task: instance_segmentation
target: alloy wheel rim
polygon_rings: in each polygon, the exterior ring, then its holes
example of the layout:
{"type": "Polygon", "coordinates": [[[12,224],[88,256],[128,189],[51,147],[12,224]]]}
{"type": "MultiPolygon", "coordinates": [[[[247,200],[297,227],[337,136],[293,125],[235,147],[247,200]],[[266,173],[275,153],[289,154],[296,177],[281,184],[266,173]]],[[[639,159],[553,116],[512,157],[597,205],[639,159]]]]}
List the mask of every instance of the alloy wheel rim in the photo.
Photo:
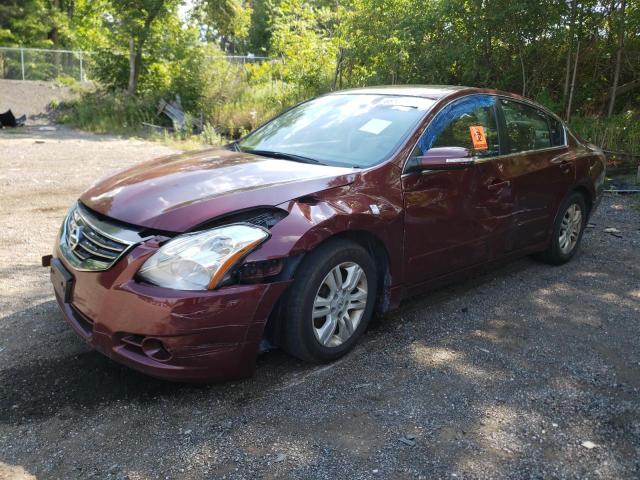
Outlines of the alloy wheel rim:
{"type": "Polygon", "coordinates": [[[582,227],[582,212],[580,207],[576,202],[568,207],[563,217],[560,228],[559,237],[559,247],[562,253],[566,255],[572,251],[577,243],[582,227]]]}
{"type": "Polygon", "coordinates": [[[317,291],[312,310],[312,324],[316,340],[325,347],[336,347],[346,342],[354,333],[360,324],[367,304],[368,292],[367,276],[361,266],[353,262],[343,262],[333,268],[328,272],[317,291]]]}

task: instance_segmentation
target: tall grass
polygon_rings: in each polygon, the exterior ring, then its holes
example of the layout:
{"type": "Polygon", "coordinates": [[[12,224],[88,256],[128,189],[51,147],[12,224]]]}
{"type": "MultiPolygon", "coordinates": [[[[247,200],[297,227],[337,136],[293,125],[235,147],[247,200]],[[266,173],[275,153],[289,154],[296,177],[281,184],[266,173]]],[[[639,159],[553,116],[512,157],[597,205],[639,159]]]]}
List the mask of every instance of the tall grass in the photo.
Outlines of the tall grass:
{"type": "Polygon", "coordinates": [[[220,131],[230,137],[236,138],[255,128],[285,109],[304,99],[298,97],[292,85],[279,81],[273,81],[259,84],[250,85],[245,88],[236,96],[223,103],[213,102],[206,104],[209,121],[220,131]]]}
{"type": "Polygon", "coordinates": [[[598,117],[574,117],[571,122],[572,127],[578,135],[592,143],[606,150],[631,154],[640,155],[640,113],[631,111],[628,111],[608,118],[598,117]]]}
{"type": "MultiPolygon", "coordinates": [[[[229,138],[236,138],[249,131],[288,107],[302,100],[304,96],[312,96],[321,92],[303,88],[299,85],[286,80],[281,71],[283,67],[280,63],[267,62],[244,65],[232,63],[220,57],[206,56],[186,73],[182,72],[174,79],[155,89],[143,89],[140,95],[133,97],[120,92],[106,91],[97,91],[85,94],[70,105],[62,119],[80,128],[101,133],[140,134],[147,130],[143,122],[173,128],[172,122],[162,114],[158,115],[156,107],[160,98],[170,100],[180,93],[186,115],[202,120],[208,125],[207,137],[212,138],[214,131],[229,138]]],[[[191,128],[174,133],[179,137],[191,134],[191,128]]]]}
{"type": "Polygon", "coordinates": [[[130,135],[140,133],[145,129],[143,122],[150,123],[157,123],[156,114],[157,98],[147,97],[134,97],[121,93],[97,91],[83,94],[79,99],[67,104],[65,110],[59,119],[64,123],[68,123],[85,130],[100,133],[126,134],[130,135]]]}
{"type": "MultiPolygon", "coordinates": [[[[196,106],[190,112],[186,112],[186,118],[198,118],[202,116],[207,127],[206,137],[212,138],[214,131],[229,138],[236,138],[253,129],[276,114],[301,100],[291,85],[280,81],[271,81],[263,83],[235,86],[231,85],[224,91],[217,89],[206,92],[196,106]]],[[[121,93],[97,91],[84,94],[76,101],[65,105],[66,109],[60,117],[61,121],[92,132],[132,135],[138,135],[148,131],[143,122],[166,127],[173,127],[170,120],[162,114],[157,115],[157,106],[160,96],[140,96],[134,97],[121,93]]],[[[183,137],[188,133],[183,130],[174,132],[176,136],[183,137]]],[[[168,93],[163,97],[171,98],[168,93]]]]}

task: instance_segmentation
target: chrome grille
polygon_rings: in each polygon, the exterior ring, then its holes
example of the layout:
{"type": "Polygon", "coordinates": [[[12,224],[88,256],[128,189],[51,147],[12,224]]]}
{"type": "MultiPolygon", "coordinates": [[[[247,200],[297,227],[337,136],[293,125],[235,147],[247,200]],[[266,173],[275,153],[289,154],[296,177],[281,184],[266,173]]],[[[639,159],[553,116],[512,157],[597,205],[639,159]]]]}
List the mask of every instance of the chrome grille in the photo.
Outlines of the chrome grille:
{"type": "Polygon", "coordinates": [[[133,245],[143,240],[135,230],[125,229],[106,221],[99,219],[85,208],[78,203],[68,214],[64,222],[60,238],[60,248],[65,258],[78,270],[100,271],[108,269],[133,245]]]}
{"type": "Polygon", "coordinates": [[[69,216],[67,243],[73,255],[84,261],[88,259],[92,259],[111,263],[116,260],[121,253],[127,248],[127,244],[111,240],[92,228],[92,227],[79,213],[77,209],[69,216]]]}

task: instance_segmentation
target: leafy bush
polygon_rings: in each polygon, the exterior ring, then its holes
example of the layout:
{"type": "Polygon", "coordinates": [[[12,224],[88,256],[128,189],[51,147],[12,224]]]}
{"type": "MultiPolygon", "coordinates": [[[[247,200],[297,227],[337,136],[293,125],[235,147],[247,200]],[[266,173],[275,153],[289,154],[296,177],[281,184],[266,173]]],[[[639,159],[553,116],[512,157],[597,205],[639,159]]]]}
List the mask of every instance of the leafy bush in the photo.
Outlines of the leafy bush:
{"type": "Polygon", "coordinates": [[[309,97],[330,89],[334,73],[340,39],[337,33],[340,17],[343,12],[342,7],[335,10],[325,7],[316,7],[302,0],[283,0],[276,12],[272,36],[272,53],[282,60],[272,65],[274,76],[297,86],[299,96],[309,97]]]}
{"type": "Polygon", "coordinates": [[[154,123],[156,112],[157,98],[149,96],[143,97],[132,97],[119,92],[98,91],[86,93],[76,101],[68,104],[69,109],[61,118],[62,122],[70,123],[80,128],[98,133],[107,133],[130,134],[140,132],[143,127],[142,122],[154,123]]]}
{"type": "Polygon", "coordinates": [[[591,116],[589,117],[574,117],[571,122],[572,127],[578,135],[592,143],[606,150],[636,154],[640,154],[640,112],[635,112],[629,109],[629,111],[607,118],[591,116]]]}
{"type": "Polygon", "coordinates": [[[60,100],[56,97],[51,97],[51,98],[47,107],[48,110],[50,111],[55,110],[59,108],[61,104],[60,100]]]}
{"type": "Polygon", "coordinates": [[[561,101],[555,98],[550,94],[548,90],[544,89],[535,97],[535,101],[546,107],[557,114],[562,116],[563,112],[562,113],[563,106],[561,101]]]}
{"type": "Polygon", "coordinates": [[[157,83],[155,88],[135,97],[130,96],[121,91],[107,90],[86,93],[70,106],[70,110],[66,115],[66,121],[89,131],[134,134],[143,131],[142,121],[174,128],[167,118],[156,114],[156,107],[160,98],[173,99],[176,92],[180,94],[187,120],[183,128],[175,128],[175,137],[183,140],[192,135],[192,118],[202,118],[218,136],[238,137],[253,129],[279,112],[303,99],[301,91],[293,84],[273,78],[269,63],[259,66],[244,66],[231,63],[218,55],[201,55],[189,73],[184,75],[179,70],[163,70],[159,64],[155,75],[157,83]],[[177,86],[184,81],[184,87],[177,86]]]}
{"type": "Polygon", "coordinates": [[[67,75],[60,75],[55,79],[55,83],[62,86],[71,86],[76,84],[77,80],[74,78],[67,75]]]}
{"type": "Polygon", "coordinates": [[[205,144],[215,146],[225,143],[225,138],[221,136],[211,124],[207,123],[203,127],[202,133],[200,135],[200,140],[205,144]]]}
{"type": "Polygon", "coordinates": [[[245,132],[253,129],[286,108],[298,102],[299,98],[294,85],[284,82],[275,80],[270,82],[242,84],[239,88],[230,83],[227,91],[219,92],[219,96],[205,96],[202,103],[206,118],[221,131],[230,137],[239,137],[245,132]]]}

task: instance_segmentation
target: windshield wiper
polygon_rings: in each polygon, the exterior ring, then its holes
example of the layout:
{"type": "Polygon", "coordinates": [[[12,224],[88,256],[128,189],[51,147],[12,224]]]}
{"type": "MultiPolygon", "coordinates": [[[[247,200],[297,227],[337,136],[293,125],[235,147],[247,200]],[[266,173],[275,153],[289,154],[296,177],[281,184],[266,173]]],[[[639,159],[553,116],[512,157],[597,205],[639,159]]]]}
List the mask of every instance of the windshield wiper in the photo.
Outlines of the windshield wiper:
{"type": "Polygon", "coordinates": [[[252,154],[273,158],[295,161],[301,163],[322,164],[321,162],[315,159],[303,156],[282,152],[263,150],[244,149],[239,149],[241,151],[252,154]]]}

